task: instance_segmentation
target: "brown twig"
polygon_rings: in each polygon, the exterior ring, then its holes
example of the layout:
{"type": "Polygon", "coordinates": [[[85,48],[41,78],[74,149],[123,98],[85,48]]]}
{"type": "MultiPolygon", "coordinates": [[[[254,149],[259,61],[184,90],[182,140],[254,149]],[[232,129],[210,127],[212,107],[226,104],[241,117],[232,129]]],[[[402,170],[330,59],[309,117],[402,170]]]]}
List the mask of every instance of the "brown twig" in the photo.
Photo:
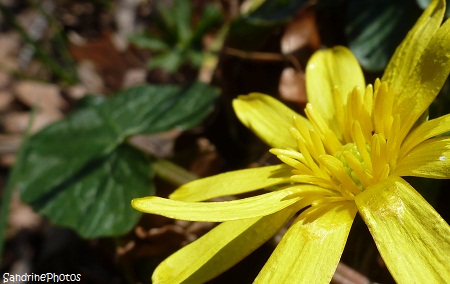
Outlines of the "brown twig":
{"type": "Polygon", "coordinates": [[[367,277],[357,271],[346,265],[341,262],[340,262],[332,279],[331,284],[368,284],[372,283],[367,277]]]}
{"type": "Polygon", "coordinates": [[[245,51],[229,47],[224,47],[224,54],[230,55],[244,59],[250,60],[261,61],[278,62],[289,61],[294,67],[298,71],[304,70],[303,69],[296,57],[291,54],[285,54],[266,52],[249,51],[245,51]]]}

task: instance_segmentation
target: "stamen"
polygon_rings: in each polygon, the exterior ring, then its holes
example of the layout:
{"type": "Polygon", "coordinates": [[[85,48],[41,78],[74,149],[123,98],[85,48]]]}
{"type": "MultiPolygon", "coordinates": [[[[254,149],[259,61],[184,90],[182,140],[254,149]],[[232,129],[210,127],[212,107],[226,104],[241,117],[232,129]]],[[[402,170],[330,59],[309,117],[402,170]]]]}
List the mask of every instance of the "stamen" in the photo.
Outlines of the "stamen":
{"type": "Polygon", "coordinates": [[[365,92],[364,97],[364,104],[361,109],[360,115],[358,120],[360,124],[362,132],[366,141],[370,141],[374,128],[372,122],[372,113],[373,97],[373,93],[372,86],[368,85],[365,92]]]}
{"type": "Polygon", "coordinates": [[[278,159],[279,159],[286,164],[292,167],[301,171],[306,174],[311,172],[311,170],[301,162],[288,156],[282,155],[277,155],[278,159]]]}
{"type": "Polygon", "coordinates": [[[373,171],[373,177],[375,181],[379,181],[383,170],[386,164],[385,156],[387,151],[386,146],[386,141],[383,135],[381,133],[379,134],[374,134],[372,138],[371,158],[372,162],[373,171]]]}
{"type": "Polygon", "coordinates": [[[326,154],[324,146],[322,141],[318,134],[313,130],[310,130],[311,145],[313,146],[314,152],[313,154],[315,159],[318,159],[319,156],[322,155],[326,154]]]}
{"type": "Polygon", "coordinates": [[[311,184],[315,185],[332,190],[340,192],[339,191],[339,189],[337,185],[332,181],[328,179],[317,177],[312,175],[298,174],[297,175],[293,175],[290,177],[291,181],[295,182],[311,184]]]}
{"type": "MultiPolygon", "coordinates": [[[[381,80],[378,78],[376,78],[375,82],[374,86],[375,84],[375,93],[377,93],[378,90],[381,84],[381,80]]],[[[375,100],[376,98],[376,94],[375,95],[375,100]]]]}
{"type": "Polygon", "coordinates": [[[296,128],[301,136],[305,138],[305,137],[309,137],[309,130],[306,126],[301,120],[300,117],[296,116],[294,116],[293,120],[295,128],[296,128]]]}
{"type": "Polygon", "coordinates": [[[383,134],[386,138],[391,127],[393,120],[392,114],[393,100],[393,94],[389,92],[387,84],[383,82],[379,87],[376,94],[373,117],[373,123],[375,127],[375,132],[383,134]]]}
{"type": "Polygon", "coordinates": [[[345,137],[346,121],[345,120],[345,103],[343,100],[343,98],[339,88],[336,85],[333,89],[333,98],[335,112],[338,125],[339,128],[344,136],[344,137],[341,137],[337,135],[338,140],[342,140],[343,139],[348,142],[349,137],[345,137]]]}
{"type": "Polygon", "coordinates": [[[299,197],[306,198],[313,195],[316,196],[320,195],[321,196],[338,196],[336,192],[319,186],[306,184],[307,185],[303,184],[299,185],[294,185],[296,186],[289,185],[289,189],[293,190],[293,195],[290,197],[299,197]]]}
{"type": "Polygon", "coordinates": [[[340,191],[341,195],[345,198],[343,199],[350,200],[354,200],[355,196],[355,194],[354,194],[347,189],[347,188],[342,185],[340,185],[340,191]]]}
{"type": "Polygon", "coordinates": [[[385,164],[383,167],[383,168],[380,173],[378,180],[379,181],[386,179],[389,175],[390,171],[390,167],[389,164],[385,164]]]}
{"type": "Polygon", "coordinates": [[[400,115],[396,115],[396,117],[393,123],[391,130],[389,134],[389,138],[387,140],[387,161],[390,161],[390,165],[395,168],[396,164],[396,163],[398,151],[400,147],[400,140],[399,142],[398,137],[400,134],[400,115]]]}
{"type": "Polygon", "coordinates": [[[362,101],[360,95],[360,89],[357,87],[355,87],[348,97],[347,108],[347,122],[346,124],[348,129],[348,133],[351,133],[351,126],[353,121],[358,120],[360,115],[360,111],[362,107],[362,101]]]}
{"type": "Polygon", "coordinates": [[[299,131],[299,130],[293,127],[292,127],[288,130],[290,130],[290,133],[293,138],[298,142],[296,143],[301,142],[305,142],[303,137],[299,131]]]}
{"type": "Polygon", "coordinates": [[[320,157],[320,162],[330,171],[331,175],[335,177],[340,183],[350,190],[353,194],[357,194],[361,191],[358,186],[353,179],[350,178],[350,177],[345,170],[343,164],[340,160],[333,156],[328,155],[324,155],[320,157]]]}
{"type": "Polygon", "coordinates": [[[276,156],[281,155],[287,156],[300,161],[304,163],[305,160],[304,159],[303,155],[297,151],[293,150],[283,149],[275,148],[273,148],[268,151],[276,156]]]}
{"type": "Polygon", "coordinates": [[[303,155],[305,159],[306,162],[305,165],[312,170],[314,174],[320,177],[326,177],[323,172],[318,166],[310,154],[305,144],[298,140],[298,147],[300,151],[303,155]]]}
{"type": "Polygon", "coordinates": [[[337,138],[335,133],[330,129],[321,116],[313,107],[312,105],[308,103],[305,108],[305,112],[308,118],[318,132],[323,142],[325,147],[329,153],[333,154],[341,150],[342,146],[341,142],[337,138]]]}
{"type": "Polygon", "coordinates": [[[364,97],[364,106],[366,110],[369,115],[369,118],[371,118],[373,106],[373,101],[374,97],[373,90],[373,86],[370,84],[366,86],[364,97]]]}
{"type": "Polygon", "coordinates": [[[364,136],[363,135],[360,125],[358,121],[353,122],[352,133],[352,139],[354,142],[365,164],[370,171],[372,171],[372,163],[370,155],[366,147],[367,143],[364,136]]]}
{"type": "Polygon", "coordinates": [[[366,171],[361,163],[354,155],[347,151],[346,150],[343,154],[344,157],[349,166],[351,167],[357,178],[361,183],[363,188],[365,188],[370,184],[370,180],[372,176],[367,174],[367,171],[366,171]]]}
{"type": "Polygon", "coordinates": [[[344,197],[340,196],[335,196],[337,197],[326,197],[313,201],[311,205],[314,206],[316,206],[321,205],[325,203],[338,202],[343,201],[347,201],[344,197]]]}

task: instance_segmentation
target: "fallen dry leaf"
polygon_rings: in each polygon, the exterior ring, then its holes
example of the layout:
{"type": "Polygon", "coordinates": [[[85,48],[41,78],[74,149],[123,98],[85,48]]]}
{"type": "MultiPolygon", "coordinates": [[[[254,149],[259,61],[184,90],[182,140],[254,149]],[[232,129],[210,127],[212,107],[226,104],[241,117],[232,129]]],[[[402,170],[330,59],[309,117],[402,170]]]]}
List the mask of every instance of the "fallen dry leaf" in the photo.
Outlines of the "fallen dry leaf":
{"type": "Polygon", "coordinates": [[[4,91],[0,91],[0,111],[4,111],[7,110],[13,101],[14,100],[14,96],[10,93],[12,92],[4,91]]]}
{"type": "Polygon", "coordinates": [[[90,62],[98,73],[103,82],[104,87],[108,90],[116,91],[121,89],[125,72],[130,68],[136,67],[137,62],[134,62],[135,58],[130,50],[121,51],[115,46],[112,33],[108,32],[104,32],[101,37],[91,40],[89,40],[82,44],[72,42],[69,46],[70,53],[77,62],[90,62]]]}
{"type": "Polygon", "coordinates": [[[42,110],[49,111],[59,110],[64,109],[67,105],[66,101],[61,96],[59,87],[57,85],[34,81],[20,81],[15,84],[14,88],[14,92],[17,99],[26,105],[31,108],[35,106],[42,110]]]}
{"type": "Polygon", "coordinates": [[[298,105],[303,105],[307,102],[306,94],[305,75],[303,71],[297,71],[291,67],[286,67],[282,72],[279,83],[279,92],[282,99],[289,102],[292,102],[298,105]]]}
{"type": "MultiPolygon", "coordinates": [[[[30,122],[30,118],[31,112],[11,112],[6,114],[3,121],[3,127],[7,133],[23,133],[27,129],[30,122]]],[[[32,120],[31,131],[33,134],[47,125],[59,119],[63,116],[63,114],[55,110],[53,111],[39,112],[35,113],[32,120]]]]}
{"type": "Polygon", "coordinates": [[[123,84],[122,88],[127,88],[133,86],[145,84],[147,75],[147,70],[143,68],[131,68],[126,71],[124,75],[123,84]]]}
{"type": "Polygon", "coordinates": [[[8,73],[1,71],[0,72],[0,89],[6,88],[12,81],[11,75],[8,74],[8,73]]]}
{"type": "Polygon", "coordinates": [[[281,40],[281,49],[283,54],[291,54],[305,47],[315,50],[319,48],[320,44],[320,38],[318,30],[316,25],[315,14],[313,6],[307,6],[299,11],[292,21],[288,25],[285,30],[281,40]]]}
{"type": "Polygon", "coordinates": [[[104,83],[102,78],[99,74],[93,62],[86,60],[81,60],[78,64],[77,69],[77,73],[82,86],[90,93],[96,94],[97,93],[102,93],[104,89],[104,83]]]}

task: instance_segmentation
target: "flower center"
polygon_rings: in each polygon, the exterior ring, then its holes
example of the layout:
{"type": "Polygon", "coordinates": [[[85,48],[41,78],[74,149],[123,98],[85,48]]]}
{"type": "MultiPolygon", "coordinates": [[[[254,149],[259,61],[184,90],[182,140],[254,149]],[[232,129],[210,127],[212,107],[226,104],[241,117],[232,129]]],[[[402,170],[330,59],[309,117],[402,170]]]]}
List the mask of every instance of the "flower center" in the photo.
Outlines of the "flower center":
{"type": "Polygon", "coordinates": [[[346,153],[355,157],[364,169],[367,169],[367,165],[366,167],[364,161],[361,156],[361,155],[358,150],[357,146],[353,143],[348,143],[342,147],[342,151],[339,151],[335,153],[335,157],[339,159],[342,163],[342,165],[349,177],[354,181],[356,185],[362,189],[362,184],[358,177],[358,176],[353,169],[349,164],[345,158],[346,153]]]}
{"type": "Polygon", "coordinates": [[[324,189],[324,195],[321,200],[353,200],[354,196],[358,194],[369,186],[387,178],[395,166],[400,146],[414,121],[405,121],[402,126],[398,115],[394,119],[392,110],[393,96],[386,84],[377,80],[374,88],[369,84],[364,92],[356,88],[346,96],[342,96],[336,87],[335,92],[335,117],[333,121],[325,121],[318,111],[309,103],[304,111],[311,124],[305,124],[299,117],[294,117],[294,126],[290,129],[292,137],[297,143],[297,149],[271,149],[271,153],[275,154],[282,161],[293,168],[292,172],[291,181],[297,184],[312,184],[324,189]]]}

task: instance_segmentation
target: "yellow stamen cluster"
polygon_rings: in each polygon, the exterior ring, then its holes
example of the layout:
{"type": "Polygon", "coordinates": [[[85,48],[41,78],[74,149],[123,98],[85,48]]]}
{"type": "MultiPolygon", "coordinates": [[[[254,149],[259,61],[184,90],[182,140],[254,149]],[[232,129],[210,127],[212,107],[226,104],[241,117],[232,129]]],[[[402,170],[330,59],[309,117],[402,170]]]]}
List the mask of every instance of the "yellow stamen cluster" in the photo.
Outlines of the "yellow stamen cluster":
{"type": "Polygon", "coordinates": [[[328,194],[313,202],[313,206],[320,203],[353,200],[355,196],[369,186],[387,178],[396,165],[401,144],[414,123],[412,119],[402,122],[399,115],[393,115],[393,94],[386,84],[377,80],[374,87],[368,85],[363,93],[358,87],[344,97],[336,87],[334,91],[336,119],[329,123],[325,122],[319,112],[310,104],[306,105],[305,113],[312,126],[308,128],[298,117],[294,117],[294,127],[290,131],[297,144],[298,149],[271,149],[271,153],[275,154],[280,160],[294,168],[290,180],[298,185],[303,183],[315,185],[328,190],[328,194]]]}

